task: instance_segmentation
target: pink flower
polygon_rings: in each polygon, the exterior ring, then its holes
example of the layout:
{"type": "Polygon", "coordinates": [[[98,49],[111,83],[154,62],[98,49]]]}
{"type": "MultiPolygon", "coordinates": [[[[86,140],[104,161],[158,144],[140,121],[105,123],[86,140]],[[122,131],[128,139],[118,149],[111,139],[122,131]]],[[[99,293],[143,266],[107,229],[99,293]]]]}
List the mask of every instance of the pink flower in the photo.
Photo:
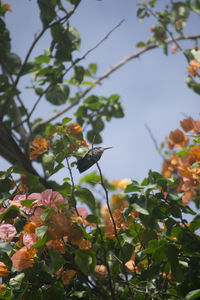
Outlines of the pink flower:
{"type": "Polygon", "coordinates": [[[86,208],[84,207],[79,207],[77,209],[80,217],[81,216],[83,219],[84,220],[87,218],[88,214],[88,212],[86,208]]]}
{"type": "Polygon", "coordinates": [[[14,205],[20,208],[20,207],[24,206],[21,204],[21,201],[26,199],[26,195],[17,195],[13,198],[14,199],[8,202],[12,205],[14,205]]]}
{"type": "Polygon", "coordinates": [[[0,227],[0,238],[4,240],[5,241],[11,241],[13,239],[17,232],[14,226],[10,224],[1,224],[0,227]]]}
{"type": "Polygon", "coordinates": [[[31,249],[32,246],[37,242],[38,238],[36,234],[34,233],[24,233],[23,236],[23,244],[28,248],[26,249],[31,249]]]}
{"type": "Polygon", "coordinates": [[[16,251],[16,252],[11,258],[13,265],[13,266],[17,268],[19,272],[27,268],[32,267],[34,261],[33,257],[35,256],[35,251],[30,252],[26,247],[24,247],[19,250],[16,251]]]}
{"type": "Polygon", "coordinates": [[[29,218],[29,221],[33,222],[38,226],[39,226],[43,223],[42,222],[40,218],[44,211],[42,208],[38,207],[37,207],[34,212],[34,215],[33,216],[29,218]]]}
{"type": "Polygon", "coordinates": [[[48,189],[41,193],[42,199],[38,200],[38,205],[43,205],[49,207],[56,208],[58,206],[62,204],[66,204],[67,206],[68,202],[67,199],[62,197],[62,195],[58,192],[50,190],[52,189],[48,189]]]}

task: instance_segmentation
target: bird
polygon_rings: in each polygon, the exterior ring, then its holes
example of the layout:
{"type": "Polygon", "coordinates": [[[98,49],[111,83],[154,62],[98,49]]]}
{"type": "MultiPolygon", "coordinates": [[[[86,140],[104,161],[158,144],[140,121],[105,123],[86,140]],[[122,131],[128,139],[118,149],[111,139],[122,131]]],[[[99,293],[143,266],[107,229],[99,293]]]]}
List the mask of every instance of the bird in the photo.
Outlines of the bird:
{"type": "Polygon", "coordinates": [[[79,159],[77,162],[77,167],[80,173],[81,173],[87,170],[98,161],[101,157],[104,151],[105,150],[113,148],[111,147],[104,148],[102,147],[96,147],[91,149],[90,149],[83,158],[79,159]]]}

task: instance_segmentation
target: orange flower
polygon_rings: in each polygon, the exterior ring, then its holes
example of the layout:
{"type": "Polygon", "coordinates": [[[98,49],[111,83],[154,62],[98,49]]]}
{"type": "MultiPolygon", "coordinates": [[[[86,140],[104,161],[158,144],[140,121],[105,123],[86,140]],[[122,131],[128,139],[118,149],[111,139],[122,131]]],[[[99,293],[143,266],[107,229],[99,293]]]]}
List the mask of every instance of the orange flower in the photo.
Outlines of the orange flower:
{"type": "Polygon", "coordinates": [[[191,60],[189,66],[187,66],[188,71],[191,76],[197,76],[198,73],[197,72],[200,67],[200,62],[194,59],[195,60],[191,60]]]}
{"type": "Polygon", "coordinates": [[[83,238],[83,234],[80,228],[78,227],[72,227],[70,231],[69,237],[69,241],[74,245],[75,245],[79,246],[81,243],[83,238]]]}
{"type": "Polygon", "coordinates": [[[66,135],[70,134],[77,135],[81,134],[82,133],[82,129],[80,125],[78,123],[74,123],[69,125],[66,127],[66,135]]]}
{"type": "Polygon", "coordinates": [[[4,284],[0,284],[0,291],[3,291],[6,287],[4,284]]]}
{"type": "Polygon", "coordinates": [[[194,120],[190,117],[187,118],[182,121],[180,121],[180,124],[182,128],[185,132],[191,131],[194,127],[194,120]]]}
{"type": "Polygon", "coordinates": [[[34,222],[31,222],[27,223],[24,227],[24,231],[28,233],[34,233],[37,226],[36,225],[34,222]]]}
{"type": "Polygon", "coordinates": [[[73,270],[69,269],[71,270],[64,271],[62,275],[61,276],[62,281],[64,285],[68,285],[73,277],[75,276],[76,272],[77,271],[73,270]]]}
{"type": "Polygon", "coordinates": [[[169,139],[169,144],[168,142],[169,149],[173,149],[174,145],[175,146],[179,148],[187,147],[189,143],[189,139],[188,136],[185,135],[181,130],[177,129],[175,130],[170,132],[169,139]]]}
{"type": "Polygon", "coordinates": [[[57,240],[51,240],[47,242],[46,245],[48,249],[53,248],[63,254],[65,253],[65,248],[62,242],[63,241],[57,240]]]}
{"type": "Polygon", "coordinates": [[[8,268],[3,262],[0,262],[0,277],[7,277],[9,273],[8,268]]]}
{"type": "Polygon", "coordinates": [[[179,49],[178,44],[177,46],[176,44],[171,47],[172,54],[175,54],[178,50],[179,49]]]}
{"type": "Polygon", "coordinates": [[[33,263],[34,263],[34,259],[33,259],[36,253],[36,250],[30,251],[24,246],[24,247],[19,250],[17,250],[13,256],[11,258],[13,265],[13,266],[17,268],[19,272],[22,271],[27,268],[32,267],[33,263]]]}
{"type": "Polygon", "coordinates": [[[4,7],[5,11],[7,11],[12,12],[11,5],[7,3],[4,4],[3,1],[1,5],[2,7],[3,9],[4,7]]]}
{"type": "Polygon", "coordinates": [[[94,272],[96,277],[100,280],[104,280],[106,278],[107,274],[107,269],[105,265],[96,265],[95,268],[94,272]]]}
{"type": "Polygon", "coordinates": [[[40,155],[49,149],[50,146],[49,141],[48,141],[43,138],[39,136],[36,136],[32,143],[32,146],[30,146],[33,150],[32,152],[31,150],[30,156],[30,160],[37,160],[38,156],[40,155]]]}
{"type": "Polygon", "coordinates": [[[82,250],[87,250],[91,249],[91,244],[89,240],[82,239],[79,245],[79,248],[82,250]]]}
{"type": "Polygon", "coordinates": [[[48,229],[48,233],[51,239],[54,240],[60,240],[58,239],[65,237],[63,236],[68,236],[68,235],[71,231],[71,222],[70,220],[66,215],[61,213],[56,213],[58,214],[55,214],[49,218],[50,223],[48,229]]]}
{"type": "Polygon", "coordinates": [[[81,140],[83,141],[78,141],[78,145],[80,146],[89,147],[89,144],[85,141],[87,140],[81,140]]]}

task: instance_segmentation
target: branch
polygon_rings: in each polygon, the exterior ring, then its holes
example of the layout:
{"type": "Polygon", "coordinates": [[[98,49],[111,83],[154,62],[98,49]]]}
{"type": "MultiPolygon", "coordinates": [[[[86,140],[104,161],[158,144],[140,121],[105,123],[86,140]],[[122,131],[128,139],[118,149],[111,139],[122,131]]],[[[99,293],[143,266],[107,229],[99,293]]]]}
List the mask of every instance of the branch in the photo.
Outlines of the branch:
{"type": "Polygon", "coordinates": [[[133,294],[129,284],[127,271],[126,268],[124,258],[124,254],[123,249],[120,242],[117,231],[116,225],[112,214],[111,209],[109,204],[108,191],[106,187],[104,182],[102,173],[99,165],[97,161],[96,164],[98,168],[101,180],[101,184],[105,192],[106,197],[106,201],[108,209],[113,225],[115,236],[117,240],[119,247],[120,250],[122,255],[122,264],[125,277],[126,284],[128,288],[130,297],[130,299],[133,299],[133,294]]]}
{"type": "Polygon", "coordinates": [[[151,130],[147,124],[145,124],[145,128],[146,128],[150,136],[150,137],[152,140],[156,150],[162,158],[164,160],[166,160],[166,158],[160,151],[156,140],[154,136],[153,135],[152,131],[151,130]]]}
{"type": "MultiPolygon", "coordinates": [[[[149,51],[150,50],[158,48],[160,46],[157,42],[156,44],[146,46],[141,50],[131,55],[124,58],[117,64],[93,82],[93,85],[89,87],[83,92],[80,93],[71,104],[58,112],[52,116],[35,124],[32,128],[32,132],[33,132],[40,127],[56,119],[60,116],[68,111],[73,107],[77,105],[83,97],[84,97],[99,83],[109,76],[128,62],[136,58],[149,51]]],[[[170,44],[174,42],[175,39],[175,41],[188,40],[193,40],[200,39],[200,35],[192,35],[188,36],[180,36],[173,39],[168,39],[164,42],[167,44],[170,44]]]]}
{"type": "Polygon", "coordinates": [[[77,214],[79,216],[78,210],[77,210],[75,197],[74,192],[75,188],[74,181],[71,168],[69,163],[68,158],[66,158],[68,170],[69,170],[71,180],[72,186],[72,190],[71,194],[74,207],[77,214]]]}

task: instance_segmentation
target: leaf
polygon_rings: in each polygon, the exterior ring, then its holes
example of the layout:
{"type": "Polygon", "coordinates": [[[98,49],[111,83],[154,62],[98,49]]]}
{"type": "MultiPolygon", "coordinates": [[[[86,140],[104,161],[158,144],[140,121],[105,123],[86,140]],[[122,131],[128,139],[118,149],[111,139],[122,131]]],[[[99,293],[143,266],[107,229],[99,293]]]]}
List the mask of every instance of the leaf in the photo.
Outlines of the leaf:
{"type": "Polygon", "coordinates": [[[37,0],[40,10],[40,17],[43,24],[43,27],[45,27],[56,17],[55,8],[51,1],[41,0],[37,0]]]}
{"type": "Polygon", "coordinates": [[[4,178],[6,179],[0,180],[0,192],[8,192],[10,190],[12,183],[12,181],[8,178],[4,178]]]}
{"type": "Polygon", "coordinates": [[[200,295],[200,289],[196,289],[196,290],[191,291],[186,295],[186,299],[188,300],[199,299],[200,295]]]}
{"type": "Polygon", "coordinates": [[[197,215],[192,221],[189,226],[189,229],[193,232],[199,229],[200,227],[200,215],[197,215]]]}
{"type": "Polygon", "coordinates": [[[44,226],[46,225],[38,227],[37,227],[35,231],[36,234],[40,239],[44,237],[47,232],[48,228],[48,226],[44,226]]]}
{"type": "Polygon", "coordinates": [[[11,251],[13,248],[10,243],[6,242],[2,242],[1,240],[0,245],[0,252],[6,252],[6,253],[11,251]]]}
{"type": "Polygon", "coordinates": [[[96,173],[98,172],[95,171],[86,175],[80,179],[79,183],[88,183],[93,186],[98,183],[100,182],[100,175],[96,173]]]}
{"type": "Polygon", "coordinates": [[[37,57],[36,56],[35,61],[38,63],[47,63],[48,65],[49,61],[50,63],[51,57],[47,55],[41,55],[37,57]]]}
{"type": "Polygon", "coordinates": [[[29,207],[38,199],[25,199],[27,200],[22,200],[21,202],[23,206],[28,207],[29,207]]]}
{"type": "Polygon", "coordinates": [[[142,188],[137,181],[133,180],[131,184],[128,184],[124,192],[125,193],[130,193],[138,191],[138,192],[142,190],[142,188]]]}
{"type": "Polygon", "coordinates": [[[23,280],[25,276],[25,274],[23,273],[21,273],[19,274],[14,277],[10,279],[9,284],[12,289],[16,290],[20,290],[21,285],[23,280]]]}
{"type": "Polygon", "coordinates": [[[47,177],[49,177],[54,170],[55,157],[54,154],[50,153],[51,154],[45,154],[47,153],[43,154],[42,159],[43,165],[46,172],[47,177]]]}
{"type": "Polygon", "coordinates": [[[75,191],[75,196],[78,197],[78,198],[81,202],[86,203],[93,213],[94,212],[95,212],[96,205],[95,204],[95,199],[93,195],[90,191],[89,189],[80,187],[75,191]]]}
{"type": "Polygon", "coordinates": [[[54,248],[50,248],[49,251],[49,253],[52,265],[51,272],[52,274],[57,272],[66,262],[66,261],[62,255],[56,250],[54,248]]]}
{"type": "Polygon", "coordinates": [[[195,93],[200,94],[200,83],[198,83],[191,77],[193,76],[188,75],[186,79],[186,82],[189,88],[193,90],[195,93]]]}
{"type": "Polygon", "coordinates": [[[11,218],[16,218],[20,213],[20,211],[18,207],[14,205],[11,206],[4,212],[0,215],[0,221],[4,220],[2,219],[11,218]]]}
{"type": "Polygon", "coordinates": [[[138,42],[136,45],[137,48],[142,48],[146,47],[146,44],[143,42],[138,42]]]}
{"type": "Polygon", "coordinates": [[[96,264],[96,259],[95,254],[94,254],[90,251],[77,250],[75,253],[75,263],[84,274],[88,276],[92,272],[94,271],[94,268],[96,264]]]}
{"type": "Polygon", "coordinates": [[[86,220],[87,221],[90,223],[101,224],[101,222],[98,216],[94,215],[90,214],[92,215],[88,215],[87,217],[86,220]]]}
{"type": "Polygon", "coordinates": [[[197,14],[200,15],[200,1],[198,0],[193,0],[193,1],[190,5],[192,10],[197,14]]]}
{"type": "Polygon", "coordinates": [[[133,204],[131,204],[131,208],[136,211],[144,215],[149,215],[149,212],[145,209],[143,208],[139,205],[135,203],[133,204]]]}
{"type": "Polygon", "coordinates": [[[71,121],[72,121],[72,118],[71,118],[66,117],[62,119],[62,125],[65,125],[71,121]]]}
{"type": "Polygon", "coordinates": [[[87,132],[87,138],[88,142],[95,144],[99,144],[102,143],[102,139],[101,135],[97,132],[93,130],[91,130],[87,132]]]}
{"type": "Polygon", "coordinates": [[[68,85],[59,83],[58,83],[49,87],[46,94],[46,98],[51,104],[56,105],[60,105],[65,104],[70,92],[68,85]]]}
{"type": "Polygon", "coordinates": [[[189,8],[185,3],[181,2],[175,2],[177,3],[173,3],[173,5],[171,13],[171,23],[174,24],[177,22],[175,21],[181,20],[179,19],[186,21],[186,20],[189,16],[190,10],[189,8]]]}
{"type": "Polygon", "coordinates": [[[84,68],[81,66],[77,66],[77,64],[74,68],[75,72],[75,79],[79,84],[83,81],[85,72],[84,68]]]}
{"type": "Polygon", "coordinates": [[[7,69],[10,74],[18,74],[21,68],[21,60],[19,56],[17,54],[13,53],[7,53],[5,57],[4,58],[4,64],[5,64],[7,69]]]}
{"type": "Polygon", "coordinates": [[[124,256],[123,255],[124,262],[125,262],[129,261],[131,257],[133,254],[133,252],[135,248],[134,246],[128,243],[125,243],[122,248],[122,249],[124,256]]]}
{"type": "Polygon", "coordinates": [[[104,123],[101,118],[100,116],[99,118],[98,118],[92,122],[92,126],[95,132],[101,132],[104,128],[104,123]]]}
{"type": "Polygon", "coordinates": [[[88,68],[91,72],[92,71],[93,74],[95,75],[97,72],[97,64],[93,63],[91,63],[91,65],[90,63],[88,68]]]}

